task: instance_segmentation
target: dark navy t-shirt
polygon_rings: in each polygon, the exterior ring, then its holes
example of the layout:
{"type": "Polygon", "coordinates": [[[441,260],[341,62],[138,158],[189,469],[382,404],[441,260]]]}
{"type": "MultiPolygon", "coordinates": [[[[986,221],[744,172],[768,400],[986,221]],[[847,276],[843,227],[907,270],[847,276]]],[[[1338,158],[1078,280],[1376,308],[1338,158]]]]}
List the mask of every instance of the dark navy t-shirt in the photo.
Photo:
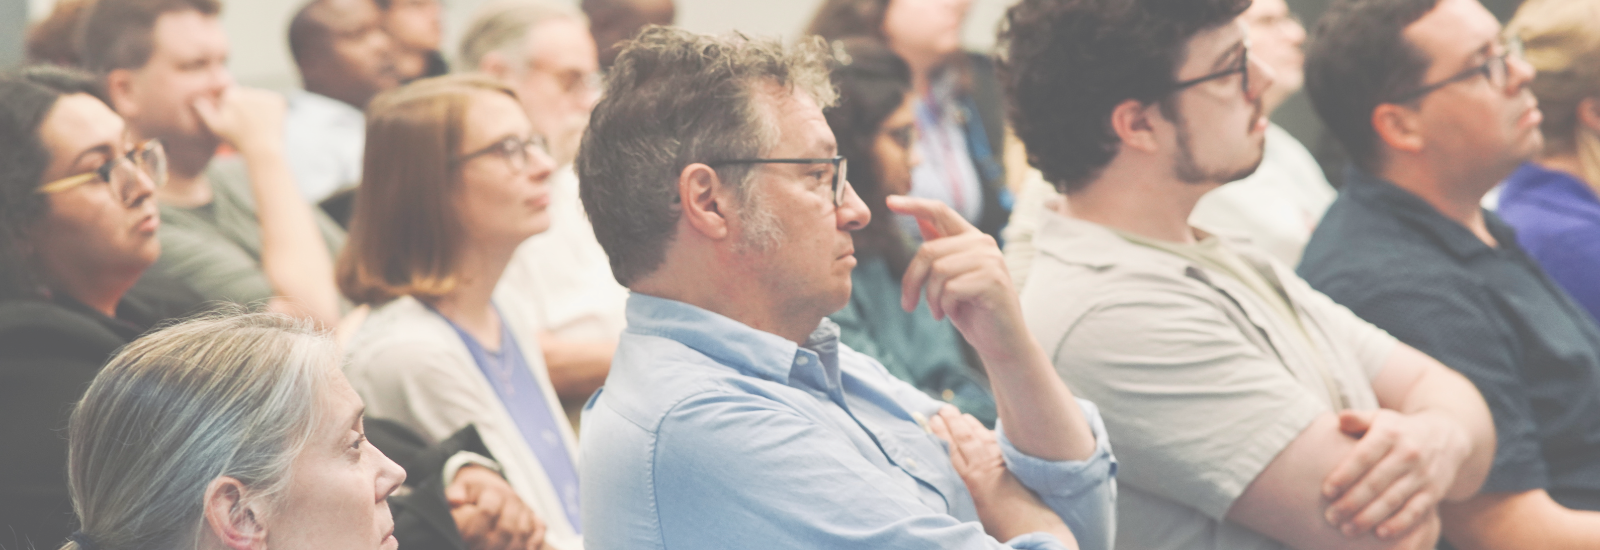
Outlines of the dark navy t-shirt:
{"type": "Polygon", "coordinates": [[[1491,248],[1463,226],[1447,218],[1422,199],[1386,181],[1352,169],[1344,189],[1312,235],[1298,272],[1318,290],[1410,345],[1456,369],[1476,384],[1492,411],[1498,438],[1497,454],[1482,493],[1508,493],[1544,489],[1564,507],[1600,511],[1600,328],[1518,245],[1514,231],[1491,212],[1486,214],[1489,230],[1500,246],[1491,248]]]}

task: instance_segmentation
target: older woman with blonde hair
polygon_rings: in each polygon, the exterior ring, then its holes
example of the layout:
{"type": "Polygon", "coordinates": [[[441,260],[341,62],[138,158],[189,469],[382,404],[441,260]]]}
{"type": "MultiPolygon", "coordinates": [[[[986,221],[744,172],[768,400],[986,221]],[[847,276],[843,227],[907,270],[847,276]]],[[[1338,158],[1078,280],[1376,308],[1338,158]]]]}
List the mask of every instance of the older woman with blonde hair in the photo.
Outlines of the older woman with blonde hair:
{"type": "Polygon", "coordinates": [[[63,548],[70,550],[103,550],[265,548],[395,549],[397,544],[386,498],[404,481],[406,472],[365,441],[361,400],[338,370],[336,345],[305,322],[274,313],[210,317],[184,323],[134,341],[116,355],[94,380],[69,422],[68,480],[74,508],[82,525],[63,548]]]}
{"type": "Polygon", "coordinates": [[[1600,145],[1600,0],[1531,0],[1519,10],[1505,32],[1522,39],[1526,59],[1539,71],[1531,86],[1543,112],[1544,152],[1537,160],[1524,165],[1507,179],[1500,198],[1499,215],[1518,231],[1518,241],[1546,272],[1595,318],[1600,319],[1600,245],[1600,145]]]}
{"type": "Polygon", "coordinates": [[[580,547],[575,437],[561,410],[528,320],[518,316],[518,308],[497,308],[494,289],[521,242],[549,227],[547,181],[555,165],[512,90],[484,76],[455,75],[420,81],[378,96],[369,108],[364,179],[355,196],[349,243],[337,266],[339,286],[352,301],[372,307],[369,317],[356,329],[348,345],[346,372],[374,415],[395,420],[438,441],[469,424],[476,425],[486,447],[501,464],[507,481],[546,523],[544,544],[557,549],[580,547]]]}

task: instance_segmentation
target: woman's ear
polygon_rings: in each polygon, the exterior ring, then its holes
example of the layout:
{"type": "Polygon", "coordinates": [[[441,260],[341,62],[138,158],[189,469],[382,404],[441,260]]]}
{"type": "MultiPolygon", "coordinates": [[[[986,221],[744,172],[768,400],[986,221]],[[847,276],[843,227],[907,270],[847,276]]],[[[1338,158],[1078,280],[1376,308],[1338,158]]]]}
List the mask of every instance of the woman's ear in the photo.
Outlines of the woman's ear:
{"type": "Polygon", "coordinates": [[[203,515],[206,523],[206,532],[216,539],[222,546],[231,550],[265,550],[267,531],[260,521],[261,513],[244,484],[236,479],[224,476],[212,481],[205,491],[203,515]]]}
{"type": "Polygon", "coordinates": [[[502,52],[496,51],[492,51],[483,55],[479,62],[477,69],[481,72],[500,80],[508,79],[511,68],[507,58],[502,52]]]}
{"type": "Polygon", "coordinates": [[[1600,98],[1594,97],[1589,97],[1580,101],[1577,107],[1577,117],[1581,128],[1595,134],[1600,134],[1600,98]]]}
{"type": "Polygon", "coordinates": [[[721,240],[728,236],[730,229],[726,206],[722,201],[722,187],[720,177],[715,170],[705,164],[695,163],[685,167],[678,181],[678,192],[684,218],[690,226],[710,240],[721,240]]]}

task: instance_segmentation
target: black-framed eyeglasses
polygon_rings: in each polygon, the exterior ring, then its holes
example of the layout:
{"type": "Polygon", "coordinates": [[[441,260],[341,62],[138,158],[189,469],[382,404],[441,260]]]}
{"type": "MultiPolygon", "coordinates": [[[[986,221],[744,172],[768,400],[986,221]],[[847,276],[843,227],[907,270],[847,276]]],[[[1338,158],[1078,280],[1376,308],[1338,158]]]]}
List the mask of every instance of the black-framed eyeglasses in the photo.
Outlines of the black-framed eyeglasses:
{"type": "Polygon", "coordinates": [[[1228,77],[1235,74],[1241,75],[1241,89],[1245,95],[1249,97],[1250,89],[1249,51],[1250,47],[1247,40],[1241,47],[1238,61],[1228,68],[1196,78],[1177,82],[1168,89],[1167,94],[1171,94],[1207,82],[1228,77]]]}
{"type": "Polygon", "coordinates": [[[1487,79],[1491,85],[1503,89],[1508,83],[1510,69],[1509,65],[1512,58],[1523,59],[1523,43],[1519,37],[1511,36],[1503,40],[1504,53],[1491,57],[1482,64],[1462,71],[1441,81],[1421,87],[1399,95],[1391,103],[1400,104],[1409,103],[1420,99],[1428,94],[1455,83],[1470,80],[1481,75],[1487,79]]]}
{"type": "MultiPolygon", "coordinates": [[[[745,159],[727,159],[704,162],[708,166],[714,168],[720,165],[784,164],[829,164],[831,168],[831,185],[830,190],[832,202],[835,207],[842,206],[848,183],[846,178],[848,161],[844,156],[835,156],[831,158],[767,158],[745,159]]],[[[830,178],[830,174],[822,174],[819,178],[830,178]]]]}
{"type": "Polygon", "coordinates": [[[534,135],[527,138],[515,137],[508,137],[483,148],[452,159],[452,166],[457,167],[475,158],[492,154],[499,155],[506,159],[515,172],[520,173],[528,169],[533,149],[537,149],[542,154],[549,155],[548,145],[544,137],[539,135],[534,135]]]}
{"type": "Polygon", "coordinates": [[[61,193],[91,182],[98,181],[107,183],[112,194],[123,206],[132,206],[133,199],[139,195],[140,177],[146,178],[155,189],[160,189],[167,182],[167,158],[161,142],[155,138],[143,142],[125,154],[113,157],[92,171],[51,181],[39,187],[36,193],[43,194],[61,193]]]}

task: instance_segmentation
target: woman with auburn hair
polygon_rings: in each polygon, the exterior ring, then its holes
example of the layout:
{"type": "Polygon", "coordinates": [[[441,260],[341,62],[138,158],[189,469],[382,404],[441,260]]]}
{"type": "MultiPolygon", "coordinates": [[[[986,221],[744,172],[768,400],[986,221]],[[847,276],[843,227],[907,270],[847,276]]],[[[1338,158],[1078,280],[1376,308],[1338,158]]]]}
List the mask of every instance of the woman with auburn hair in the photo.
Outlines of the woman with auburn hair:
{"type": "Polygon", "coordinates": [[[981,365],[951,321],[934,319],[924,299],[912,313],[901,308],[901,281],[914,253],[914,245],[901,230],[886,202],[889,195],[904,195],[910,190],[912,169],[920,162],[916,148],[909,67],[878,38],[859,37],[834,42],[836,60],[831,77],[840,94],[838,104],[824,112],[838,142],[839,154],[853,161],[849,181],[873,214],[870,224],[851,234],[859,263],[851,273],[852,289],[849,305],[829,317],[841,326],[841,340],[851,348],[878,359],[891,373],[937,399],[943,399],[992,428],[997,416],[994,399],[984,380],[981,365]]]}
{"type": "MultiPolygon", "coordinates": [[[[1010,214],[1011,192],[1007,186],[1006,129],[1000,89],[992,60],[987,56],[962,50],[961,31],[972,0],[824,0],[806,32],[832,41],[852,37],[880,38],[908,64],[914,97],[912,111],[921,138],[915,147],[924,161],[912,170],[910,196],[936,199],[949,205],[976,227],[997,239],[1010,214]]],[[[910,232],[910,219],[897,217],[910,232]]]]}
{"type": "Polygon", "coordinates": [[[1531,0],[1519,9],[1505,32],[1523,39],[1525,59],[1538,70],[1531,87],[1545,116],[1542,125],[1545,143],[1542,156],[1522,166],[1506,180],[1500,197],[1499,215],[1517,230],[1518,243],[1594,318],[1600,319],[1600,246],[1600,146],[1600,0],[1531,0]]]}
{"type": "Polygon", "coordinates": [[[546,523],[545,544],[558,549],[581,547],[575,437],[562,412],[528,321],[517,316],[517,308],[497,308],[494,290],[514,252],[525,239],[549,227],[547,180],[555,165],[512,91],[485,76],[454,75],[415,82],[377,97],[369,108],[363,179],[355,197],[348,242],[337,269],[340,288],[353,302],[370,306],[372,311],[348,342],[346,373],[373,415],[395,420],[438,441],[473,423],[511,485],[546,523]]]}
{"type": "Polygon", "coordinates": [[[404,481],[406,472],[365,440],[361,400],[338,370],[337,345],[306,323],[277,313],[214,316],[182,323],[136,340],[119,352],[91,383],[68,426],[68,479],[74,510],[81,523],[64,550],[101,550],[271,548],[395,549],[394,524],[386,499],[404,481]]]}

